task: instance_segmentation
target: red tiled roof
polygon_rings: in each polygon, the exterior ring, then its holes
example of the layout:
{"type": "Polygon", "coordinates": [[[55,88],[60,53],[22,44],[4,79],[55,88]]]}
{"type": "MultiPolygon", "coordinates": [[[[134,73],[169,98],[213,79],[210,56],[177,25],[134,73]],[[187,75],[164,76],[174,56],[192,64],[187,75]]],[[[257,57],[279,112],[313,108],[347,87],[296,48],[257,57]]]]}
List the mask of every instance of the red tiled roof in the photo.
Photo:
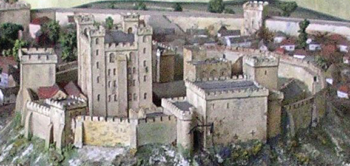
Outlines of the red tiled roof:
{"type": "Polygon", "coordinates": [[[337,49],[336,45],[332,44],[325,44],[327,45],[323,45],[321,46],[322,50],[322,54],[325,56],[329,56],[333,54],[337,51],[337,49]]]}
{"type": "Polygon", "coordinates": [[[67,94],[67,95],[71,96],[72,95],[78,97],[80,96],[81,92],[78,86],[72,81],[70,81],[66,86],[65,84],[64,89],[67,94]]]}
{"type": "Polygon", "coordinates": [[[350,90],[348,85],[343,85],[339,87],[338,90],[339,91],[346,93],[349,93],[349,89],[350,90]]]}
{"type": "Polygon", "coordinates": [[[286,39],[282,41],[281,44],[282,45],[295,45],[296,42],[295,39],[286,39]]]}
{"type": "Polygon", "coordinates": [[[333,34],[328,37],[329,39],[334,41],[337,42],[344,40],[346,40],[346,38],[338,34],[333,34]]]}
{"type": "Polygon", "coordinates": [[[10,56],[12,57],[8,57],[0,56],[0,68],[2,68],[2,72],[7,73],[8,75],[9,71],[10,65],[15,66],[17,66],[17,63],[14,57],[10,56]]]}
{"type": "Polygon", "coordinates": [[[45,16],[43,17],[36,18],[31,21],[31,24],[41,25],[49,22],[50,20],[51,22],[51,19],[45,16]]]}
{"type": "Polygon", "coordinates": [[[59,86],[56,84],[52,85],[54,86],[46,87],[39,87],[38,91],[38,95],[40,99],[44,99],[51,98],[60,90],[59,86]]]}
{"type": "Polygon", "coordinates": [[[283,48],[277,48],[275,51],[276,53],[281,54],[285,54],[285,49],[283,48]]]}
{"type": "Polygon", "coordinates": [[[307,55],[307,52],[305,50],[301,49],[298,49],[294,51],[294,55],[307,55]]]}

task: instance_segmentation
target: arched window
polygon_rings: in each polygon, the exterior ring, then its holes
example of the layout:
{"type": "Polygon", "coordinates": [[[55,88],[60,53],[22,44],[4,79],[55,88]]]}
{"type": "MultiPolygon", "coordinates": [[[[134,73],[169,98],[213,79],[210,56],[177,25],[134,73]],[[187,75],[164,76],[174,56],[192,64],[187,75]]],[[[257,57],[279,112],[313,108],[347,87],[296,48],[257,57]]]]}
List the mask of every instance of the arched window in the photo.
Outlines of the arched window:
{"type": "Polygon", "coordinates": [[[134,32],[133,31],[132,27],[129,27],[127,31],[129,35],[130,34],[134,32]]]}

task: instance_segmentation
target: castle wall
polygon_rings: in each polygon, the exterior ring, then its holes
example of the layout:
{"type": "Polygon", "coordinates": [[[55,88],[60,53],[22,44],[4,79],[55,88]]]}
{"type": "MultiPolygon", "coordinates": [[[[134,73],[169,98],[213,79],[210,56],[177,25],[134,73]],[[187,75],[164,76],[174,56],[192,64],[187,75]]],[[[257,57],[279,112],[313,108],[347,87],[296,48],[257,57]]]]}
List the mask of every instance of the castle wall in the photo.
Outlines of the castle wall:
{"type": "Polygon", "coordinates": [[[46,140],[48,135],[50,134],[51,130],[49,126],[51,122],[50,121],[50,117],[44,115],[36,112],[33,112],[32,116],[31,114],[30,126],[31,126],[30,129],[33,135],[34,136],[38,137],[42,139],[46,140]]]}
{"type": "Polygon", "coordinates": [[[79,144],[79,139],[81,145],[108,146],[115,146],[119,145],[128,146],[135,148],[142,145],[158,143],[163,144],[170,144],[176,140],[176,118],[173,116],[160,116],[152,118],[141,119],[139,120],[135,119],[117,118],[110,118],[83,116],[77,116],[74,120],[75,125],[73,129],[75,133],[75,140],[74,142],[79,144]]]}
{"type": "MultiPolygon", "coordinates": [[[[318,20],[314,20],[310,19],[310,24],[307,29],[307,32],[316,31],[332,33],[334,33],[346,36],[349,38],[350,36],[350,23],[336,21],[318,20]]],[[[267,28],[272,31],[281,31],[290,35],[296,36],[300,33],[298,33],[299,27],[299,22],[303,21],[303,19],[295,18],[276,17],[272,17],[272,18],[267,19],[265,23],[267,28]]]]}
{"type": "Polygon", "coordinates": [[[264,97],[257,97],[243,98],[223,100],[217,100],[211,101],[207,103],[207,111],[206,115],[207,119],[207,123],[214,122],[214,133],[211,135],[207,134],[207,145],[212,147],[211,139],[209,139],[213,134],[214,144],[228,144],[239,140],[244,141],[255,139],[265,141],[267,137],[266,133],[267,131],[267,96],[264,97]]]}
{"type": "Polygon", "coordinates": [[[161,144],[170,144],[176,141],[177,135],[177,121],[175,117],[173,116],[164,116],[164,117],[148,118],[147,120],[141,119],[143,120],[139,120],[139,123],[137,127],[137,132],[138,146],[142,146],[142,145],[158,143],[161,144]]]}

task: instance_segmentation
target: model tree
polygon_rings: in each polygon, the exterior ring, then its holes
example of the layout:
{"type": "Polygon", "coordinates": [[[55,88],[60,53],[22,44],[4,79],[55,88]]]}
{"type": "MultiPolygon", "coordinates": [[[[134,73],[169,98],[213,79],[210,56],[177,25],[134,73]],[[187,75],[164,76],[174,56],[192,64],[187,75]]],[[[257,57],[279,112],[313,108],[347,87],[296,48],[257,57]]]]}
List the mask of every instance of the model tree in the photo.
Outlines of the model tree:
{"type": "Polygon", "coordinates": [[[224,4],[223,0],[210,0],[208,6],[208,11],[214,13],[221,13],[223,12],[225,8],[225,4],[224,4]]]}
{"type": "Polygon", "coordinates": [[[60,32],[60,26],[58,21],[52,21],[48,22],[49,23],[43,25],[42,28],[43,33],[47,35],[50,41],[54,44],[58,41],[60,32]]]}
{"type": "Polygon", "coordinates": [[[77,50],[76,45],[77,47],[77,42],[76,31],[70,31],[66,33],[63,33],[60,38],[60,42],[62,49],[62,60],[67,61],[65,62],[70,62],[76,60],[76,56],[77,50]]]}
{"type": "Polygon", "coordinates": [[[282,16],[284,16],[289,17],[291,13],[295,11],[298,7],[297,3],[295,2],[278,2],[277,4],[278,8],[279,8],[283,11],[282,16]]]}
{"type": "Polygon", "coordinates": [[[299,32],[298,41],[298,47],[301,48],[305,49],[307,45],[306,40],[307,42],[308,34],[307,35],[306,30],[310,23],[307,19],[304,19],[303,21],[299,23],[299,26],[300,28],[298,32],[299,32]]]}
{"type": "Polygon", "coordinates": [[[174,11],[183,11],[183,9],[181,5],[179,4],[181,3],[175,3],[173,6],[174,11]]]}
{"type": "Polygon", "coordinates": [[[110,30],[112,29],[114,24],[114,20],[110,17],[108,17],[108,19],[107,17],[105,21],[106,23],[106,28],[110,30]]]}
{"type": "Polygon", "coordinates": [[[141,1],[142,2],[138,2],[135,7],[136,10],[147,10],[147,7],[145,3],[141,1]]]}
{"type": "Polygon", "coordinates": [[[267,27],[263,26],[257,31],[257,36],[259,39],[263,39],[263,40],[268,42],[272,42],[274,35],[267,27]]]}
{"type": "Polygon", "coordinates": [[[1,49],[8,49],[12,48],[15,43],[15,42],[18,38],[18,31],[22,30],[23,32],[23,27],[21,25],[10,23],[5,23],[0,26],[1,38],[1,49]]]}

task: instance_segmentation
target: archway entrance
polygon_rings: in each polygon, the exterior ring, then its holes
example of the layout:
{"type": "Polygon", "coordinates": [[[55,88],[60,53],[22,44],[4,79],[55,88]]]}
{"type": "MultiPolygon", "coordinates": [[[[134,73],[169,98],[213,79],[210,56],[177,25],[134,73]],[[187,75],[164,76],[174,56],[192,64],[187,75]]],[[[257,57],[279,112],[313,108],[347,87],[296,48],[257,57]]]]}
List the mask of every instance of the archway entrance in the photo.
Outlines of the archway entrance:
{"type": "Polygon", "coordinates": [[[193,133],[193,148],[195,152],[197,152],[203,149],[204,145],[203,147],[204,142],[202,141],[204,141],[203,136],[203,132],[198,130],[194,130],[193,133]]]}

